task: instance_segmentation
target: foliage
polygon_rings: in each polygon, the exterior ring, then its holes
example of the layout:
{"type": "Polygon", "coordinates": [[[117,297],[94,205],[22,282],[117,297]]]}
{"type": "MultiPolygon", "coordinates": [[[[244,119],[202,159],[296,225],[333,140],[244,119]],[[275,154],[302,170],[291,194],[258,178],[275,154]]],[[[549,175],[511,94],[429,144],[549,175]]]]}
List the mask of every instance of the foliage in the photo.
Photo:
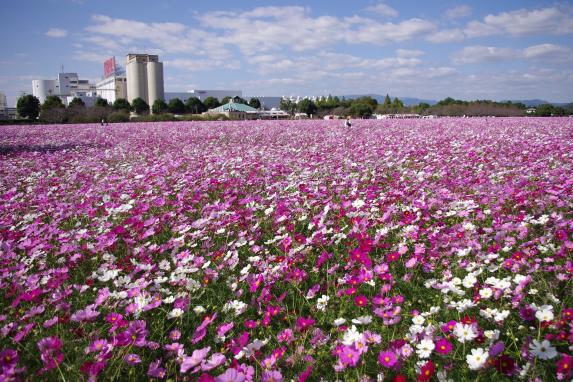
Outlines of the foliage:
{"type": "Polygon", "coordinates": [[[115,100],[113,104],[113,109],[117,111],[118,110],[124,110],[128,112],[131,110],[131,106],[127,100],[122,98],[119,98],[115,100]]]}
{"type": "Polygon", "coordinates": [[[98,96],[95,101],[94,106],[101,107],[105,107],[109,106],[107,99],[103,98],[98,96]]]}
{"type": "Polygon", "coordinates": [[[253,97],[249,100],[248,105],[256,109],[260,109],[261,107],[261,103],[259,99],[255,97],[253,97]]]}
{"type": "Polygon", "coordinates": [[[351,116],[361,118],[365,117],[369,117],[372,113],[373,112],[373,108],[371,104],[367,103],[359,102],[353,102],[349,110],[351,116]]]}
{"type": "Polygon", "coordinates": [[[297,110],[302,113],[306,113],[309,117],[310,116],[316,113],[318,109],[316,105],[312,100],[308,99],[304,99],[300,101],[299,101],[297,105],[297,110]]]}
{"type": "Polygon", "coordinates": [[[549,104],[542,104],[537,106],[535,114],[537,116],[547,117],[548,116],[561,116],[566,115],[565,109],[561,107],[559,107],[549,104]]]}
{"type": "Polygon", "coordinates": [[[49,110],[53,108],[63,108],[65,107],[60,98],[60,97],[53,95],[49,95],[51,96],[47,96],[43,104],[42,105],[42,110],[43,112],[49,110]]]}
{"type": "Polygon", "coordinates": [[[120,123],[129,122],[130,120],[130,116],[129,111],[124,110],[126,109],[121,108],[120,110],[110,113],[107,118],[107,122],[110,123],[120,123]]]}
{"type": "Polygon", "coordinates": [[[185,111],[185,104],[179,99],[177,98],[169,100],[168,109],[170,113],[175,114],[183,114],[185,111]]]}
{"type": "Polygon", "coordinates": [[[217,107],[221,105],[218,100],[217,98],[213,97],[209,96],[211,97],[206,97],[204,101],[203,102],[204,106],[208,109],[212,109],[217,107]]]}
{"type": "Polygon", "coordinates": [[[207,109],[203,103],[199,98],[195,97],[191,97],[189,98],[188,98],[185,104],[186,108],[187,111],[193,114],[200,114],[206,111],[207,111],[207,109]]]}
{"type": "Polygon", "coordinates": [[[38,117],[40,110],[40,102],[38,98],[32,95],[24,95],[18,99],[17,104],[17,112],[20,117],[29,119],[34,120],[38,117]]]}
{"type": "Polygon", "coordinates": [[[161,99],[156,99],[153,104],[151,109],[153,114],[161,114],[167,112],[169,109],[168,105],[161,99]]]}
{"type": "Polygon", "coordinates": [[[145,114],[149,112],[149,106],[146,101],[139,97],[133,99],[131,103],[132,110],[137,114],[145,114]]]}
{"type": "Polygon", "coordinates": [[[296,103],[288,99],[281,99],[279,106],[280,110],[282,110],[289,113],[289,114],[293,115],[297,107],[296,103]]]}
{"type": "Polygon", "coordinates": [[[76,107],[80,107],[82,108],[86,106],[84,101],[80,98],[79,97],[75,97],[69,102],[68,107],[71,108],[76,107]]]}

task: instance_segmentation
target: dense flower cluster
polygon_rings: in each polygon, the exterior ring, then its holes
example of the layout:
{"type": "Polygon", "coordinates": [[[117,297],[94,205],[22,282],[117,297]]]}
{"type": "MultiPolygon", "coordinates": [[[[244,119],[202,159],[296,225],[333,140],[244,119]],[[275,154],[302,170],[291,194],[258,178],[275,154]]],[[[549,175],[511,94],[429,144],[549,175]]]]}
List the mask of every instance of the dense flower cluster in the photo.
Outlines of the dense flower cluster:
{"type": "Polygon", "coordinates": [[[366,381],[443,380],[570,380],[573,376],[573,122],[570,118],[468,119],[356,121],[351,131],[327,121],[260,121],[234,122],[0,127],[0,369],[0,380],[57,379],[65,375],[67,380],[119,380],[168,379],[209,381],[354,380],[366,381]]]}

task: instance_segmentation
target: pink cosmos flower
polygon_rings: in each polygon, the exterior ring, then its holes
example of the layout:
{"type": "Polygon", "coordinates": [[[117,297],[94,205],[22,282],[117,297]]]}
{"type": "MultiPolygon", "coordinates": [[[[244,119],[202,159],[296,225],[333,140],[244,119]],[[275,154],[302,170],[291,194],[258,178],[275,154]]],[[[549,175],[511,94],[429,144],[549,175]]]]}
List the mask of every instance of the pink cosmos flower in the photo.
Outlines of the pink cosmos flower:
{"type": "Polygon", "coordinates": [[[193,368],[201,363],[205,358],[212,348],[206,346],[205,348],[194,350],[191,356],[185,356],[181,365],[181,373],[186,373],[189,369],[193,368]]]}
{"type": "Polygon", "coordinates": [[[161,367],[161,361],[162,360],[158,359],[157,360],[151,363],[150,363],[147,374],[148,376],[161,379],[165,377],[166,373],[165,369],[161,367]]]}
{"type": "Polygon", "coordinates": [[[258,325],[258,323],[256,321],[252,320],[246,320],[244,324],[247,329],[253,329],[257,327],[258,325]]]}
{"type": "Polygon", "coordinates": [[[229,368],[222,374],[216,377],[215,381],[218,382],[244,382],[245,380],[245,374],[242,372],[236,370],[238,369],[233,368],[229,368]]]}
{"type": "Polygon", "coordinates": [[[277,338],[278,342],[284,342],[288,343],[292,341],[293,337],[293,332],[292,330],[287,328],[288,329],[285,329],[277,335],[277,338]]]}
{"type": "Polygon", "coordinates": [[[360,358],[360,356],[359,352],[353,349],[353,347],[349,346],[344,346],[340,355],[339,356],[340,361],[345,365],[348,365],[354,367],[358,362],[360,358]]]}
{"type": "Polygon", "coordinates": [[[309,317],[308,318],[302,317],[298,317],[296,321],[296,326],[297,330],[302,332],[311,327],[311,326],[315,324],[315,320],[309,317]]]}
{"type": "Polygon", "coordinates": [[[125,355],[123,359],[128,365],[133,366],[139,363],[141,363],[141,358],[136,354],[132,354],[134,353],[125,355]]]}
{"type": "Polygon", "coordinates": [[[354,304],[357,306],[362,307],[367,306],[369,302],[367,298],[368,297],[362,296],[364,295],[359,295],[354,298],[354,304]]]}
{"type": "Polygon", "coordinates": [[[397,363],[397,359],[396,354],[392,351],[383,351],[379,353],[379,355],[378,360],[381,365],[387,368],[391,368],[392,367],[397,363]]]}
{"type": "Polygon", "coordinates": [[[175,329],[171,331],[168,336],[170,340],[175,341],[179,340],[179,339],[181,336],[181,332],[179,330],[175,329]]]}
{"type": "Polygon", "coordinates": [[[452,350],[453,346],[450,342],[443,338],[438,340],[435,344],[435,351],[440,354],[445,355],[449,354],[452,350]]]}
{"type": "Polygon", "coordinates": [[[275,370],[267,370],[269,371],[264,371],[262,375],[262,381],[265,382],[280,382],[284,379],[282,375],[279,371],[275,370]]]}

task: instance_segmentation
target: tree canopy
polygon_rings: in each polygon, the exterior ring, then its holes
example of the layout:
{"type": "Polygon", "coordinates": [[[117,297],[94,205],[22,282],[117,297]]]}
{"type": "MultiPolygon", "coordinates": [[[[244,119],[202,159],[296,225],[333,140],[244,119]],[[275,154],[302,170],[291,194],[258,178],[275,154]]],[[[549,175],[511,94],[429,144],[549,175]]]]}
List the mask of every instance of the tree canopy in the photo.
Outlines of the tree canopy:
{"type": "Polygon", "coordinates": [[[40,110],[40,102],[38,98],[32,95],[24,95],[18,99],[17,104],[17,112],[21,117],[30,119],[34,120],[38,117],[40,110]]]}
{"type": "Polygon", "coordinates": [[[107,107],[108,105],[108,101],[106,99],[99,97],[97,97],[97,98],[94,105],[100,107],[107,107]]]}
{"type": "Polygon", "coordinates": [[[221,105],[218,100],[217,98],[213,97],[209,96],[211,97],[206,97],[204,101],[203,102],[204,106],[208,109],[212,109],[217,107],[221,105]]]}
{"type": "Polygon", "coordinates": [[[133,99],[131,104],[133,111],[134,111],[138,114],[143,114],[149,112],[149,106],[146,101],[139,97],[138,97],[134,99],[133,99]]]}
{"type": "Polygon", "coordinates": [[[178,98],[174,98],[169,101],[168,105],[168,109],[170,113],[177,114],[183,114],[185,111],[185,104],[178,98]]]}
{"type": "Polygon", "coordinates": [[[160,99],[156,99],[153,104],[151,109],[153,114],[160,114],[164,113],[168,111],[168,106],[164,101],[160,99]]]}
{"type": "Polygon", "coordinates": [[[200,99],[196,97],[192,97],[188,98],[185,105],[188,112],[192,113],[193,114],[199,114],[205,111],[206,111],[206,107],[200,99]]]}
{"type": "Polygon", "coordinates": [[[78,97],[75,97],[69,102],[68,107],[85,107],[85,103],[82,99],[78,97]]]}
{"type": "Polygon", "coordinates": [[[116,110],[123,110],[130,111],[131,107],[131,106],[127,100],[122,98],[119,98],[115,100],[113,104],[113,109],[116,110]]]}
{"type": "Polygon", "coordinates": [[[62,101],[59,97],[54,95],[49,95],[51,96],[47,96],[43,104],[42,105],[42,110],[48,110],[54,108],[63,108],[65,107],[62,101]]]}
{"type": "Polygon", "coordinates": [[[299,112],[305,113],[310,116],[310,115],[315,114],[318,109],[316,105],[312,100],[308,99],[304,99],[300,101],[299,101],[297,105],[299,112]]]}
{"type": "Polygon", "coordinates": [[[250,99],[248,104],[252,107],[258,109],[262,108],[261,107],[261,103],[259,99],[254,97],[250,99]]]}

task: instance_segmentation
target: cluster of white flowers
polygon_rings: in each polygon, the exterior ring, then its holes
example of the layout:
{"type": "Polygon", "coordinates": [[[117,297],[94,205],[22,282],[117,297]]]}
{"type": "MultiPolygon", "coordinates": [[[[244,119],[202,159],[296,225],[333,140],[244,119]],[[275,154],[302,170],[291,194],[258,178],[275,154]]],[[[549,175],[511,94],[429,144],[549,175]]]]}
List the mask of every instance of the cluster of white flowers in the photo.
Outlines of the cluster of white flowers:
{"type": "Polygon", "coordinates": [[[326,308],[330,299],[330,297],[326,295],[322,295],[321,297],[317,299],[317,309],[320,311],[326,311],[326,308]]]}
{"type": "Polygon", "coordinates": [[[505,310],[499,311],[498,309],[487,308],[485,309],[480,310],[480,315],[485,318],[492,319],[498,323],[502,322],[509,316],[510,312],[511,311],[505,310]]]}
{"type": "Polygon", "coordinates": [[[170,319],[177,318],[183,315],[184,311],[182,309],[178,308],[175,308],[169,312],[167,317],[170,319]]]}
{"type": "Polygon", "coordinates": [[[478,334],[474,327],[471,325],[467,324],[463,324],[458,322],[454,325],[453,333],[459,341],[463,343],[467,341],[471,341],[476,338],[478,334]]]}
{"type": "Polygon", "coordinates": [[[476,305],[472,300],[467,299],[463,299],[462,301],[457,302],[453,301],[448,304],[448,307],[453,308],[454,308],[459,312],[464,312],[464,311],[473,307],[476,305]]]}
{"type": "Polygon", "coordinates": [[[358,331],[355,325],[352,325],[351,327],[346,330],[343,336],[342,343],[343,344],[349,346],[353,345],[355,342],[360,341],[363,339],[363,334],[358,331]]]}
{"type": "Polygon", "coordinates": [[[419,357],[420,358],[424,359],[429,358],[432,352],[435,348],[435,346],[434,342],[430,339],[424,339],[420,341],[420,342],[416,347],[416,352],[419,357]]]}
{"type": "Polygon", "coordinates": [[[231,310],[234,310],[235,316],[238,316],[244,312],[245,312],[248,307],[248,305],[243,302],[239,300],[234,300],[226,303],[222,308],[223,312],[227,312],[231,310]]]}
{"type": "Polygon", "coordinates": [[[549,305],[544,305],[536,309],[535,317],[541,322],[545,322],[554,320],[553,306],[549,305]]]}

